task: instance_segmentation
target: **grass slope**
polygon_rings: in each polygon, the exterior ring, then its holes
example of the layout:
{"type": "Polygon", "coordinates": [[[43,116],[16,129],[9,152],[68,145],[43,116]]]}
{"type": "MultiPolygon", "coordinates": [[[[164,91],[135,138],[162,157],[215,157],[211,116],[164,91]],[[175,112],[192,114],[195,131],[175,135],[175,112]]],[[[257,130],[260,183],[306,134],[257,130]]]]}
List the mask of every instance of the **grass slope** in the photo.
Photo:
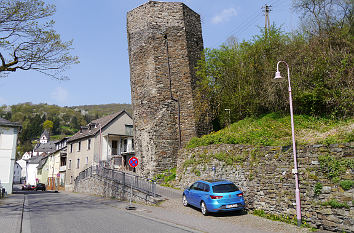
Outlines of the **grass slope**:
{"type": "MultiPolygon", "coordinates": [[[[275,146],[285,146],[291,144],[291,129],[290,116],[286,116],[276,113],[272,113],[259,117],[249,117],[235,123],[217,132],[213,132],[209,135],[205,135],[200,138],[192,138],[186,148],[194,148],[200,146],[215,144],[245,144],[252,145],[275,146]]],[[[320,118],[303,115],[294,115],[295,133],[297,144],[316,144],[314,143],[329,144],[354,141],[354,118],[345,120],[336,120],[325,118],[320,118]]]]}

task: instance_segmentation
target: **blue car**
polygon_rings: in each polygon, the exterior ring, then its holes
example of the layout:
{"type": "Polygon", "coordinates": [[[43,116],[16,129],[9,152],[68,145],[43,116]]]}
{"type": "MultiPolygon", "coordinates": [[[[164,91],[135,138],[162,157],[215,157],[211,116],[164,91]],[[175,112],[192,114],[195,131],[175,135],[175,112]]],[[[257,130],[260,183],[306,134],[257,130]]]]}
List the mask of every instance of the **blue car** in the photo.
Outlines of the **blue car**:
{"type": "Polygon", "coordinates": [[[211,212],[236,211],[245,209],[245,203],[242,191],[233,183],[229,181],[225,180],[201,180],[194,183],[188,188],[184,190],[182,199],[184,207],[191,205],[201,209],[202,214],[206,215],[211,212]]]}

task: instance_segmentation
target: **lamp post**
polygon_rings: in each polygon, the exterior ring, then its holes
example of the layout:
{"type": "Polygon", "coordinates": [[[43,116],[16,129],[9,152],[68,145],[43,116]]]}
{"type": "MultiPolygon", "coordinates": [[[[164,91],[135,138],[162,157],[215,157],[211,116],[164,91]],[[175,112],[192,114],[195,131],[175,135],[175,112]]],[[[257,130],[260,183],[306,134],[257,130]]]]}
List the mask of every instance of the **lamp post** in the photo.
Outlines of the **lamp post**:
{"type": "Polygon", "coordinates": [[[279,64],[282,63],[286,64],[287,68],[288,76],[288,84],[289,96],[290,112],[291,118],[292,138],[293,151],[294,163],[294,168],[292,171],[295,177],[295,182],[296,188],[295,192],[296,196],[296,205],[297,223],[299,227],[301,224],[301,211],[300,194],[299,187],[298,174],[297,163],[296,146],[295,142],[294,123],[293,112],[292,99],[290,77],[289,65],[284,61],[279,61],[277,64],[277,70],[274,79],[277,80],[284,78],[282,77],[281,76],[279,70],[279,64]]]}

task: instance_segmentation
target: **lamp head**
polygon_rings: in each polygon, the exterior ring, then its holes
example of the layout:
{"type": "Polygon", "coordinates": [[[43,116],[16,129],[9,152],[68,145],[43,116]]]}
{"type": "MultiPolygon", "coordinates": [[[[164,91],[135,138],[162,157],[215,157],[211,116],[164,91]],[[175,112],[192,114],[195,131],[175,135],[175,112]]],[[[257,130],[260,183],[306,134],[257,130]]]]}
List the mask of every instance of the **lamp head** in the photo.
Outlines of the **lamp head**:
{"type": "Polygon", "coordinates": [[[283,79],[283,77],[281,76],[279,71],[278,70],[275,74],[275,76],[273,80],[275,82],[281,82],[283,79]]]}
{"type": "Polygon", "coordinates": [[[275,74],[274,80],[275,79],[283,79],[283,77],[281,76],[279,71],[278,70],[275,74]]]}

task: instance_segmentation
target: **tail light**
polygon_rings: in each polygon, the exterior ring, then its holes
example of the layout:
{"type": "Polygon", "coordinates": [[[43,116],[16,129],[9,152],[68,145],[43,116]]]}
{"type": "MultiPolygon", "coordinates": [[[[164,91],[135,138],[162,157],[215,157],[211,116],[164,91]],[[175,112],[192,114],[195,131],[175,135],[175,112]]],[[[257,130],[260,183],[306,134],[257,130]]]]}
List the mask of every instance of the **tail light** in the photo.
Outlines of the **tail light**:
{"type": "Polygon", "coordinates": [[[239,197],[242,197],[243,195],[243,193],[241,193],[236,195],[239,197]]]}
{"type": "Polygon", "coordinates": [[[220,199],[224,197],[222,196],[218,196],[210,195],[211,199],[220,199]]]}

